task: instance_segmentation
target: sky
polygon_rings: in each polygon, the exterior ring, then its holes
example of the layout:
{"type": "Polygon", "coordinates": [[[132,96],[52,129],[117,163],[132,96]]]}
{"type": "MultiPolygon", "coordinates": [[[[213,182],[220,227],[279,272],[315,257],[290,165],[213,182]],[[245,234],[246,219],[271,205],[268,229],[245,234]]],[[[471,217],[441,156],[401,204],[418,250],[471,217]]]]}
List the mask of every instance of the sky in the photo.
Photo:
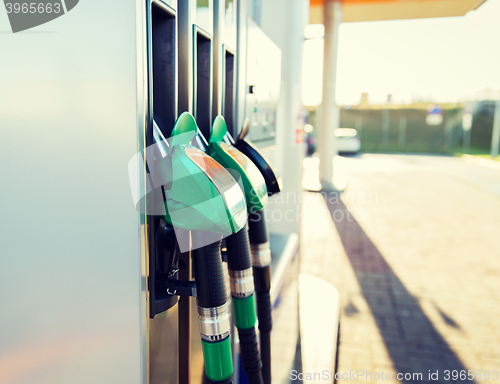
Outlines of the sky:
{"type": "MultiPolygon", "coordinates": [[[[358,104],[362,92],[368,92],[369,103],[382,103],[386,101],[388,93],[392,95],[392,101],[396,103],[417,101],[454,102],[474,98],[478,92],[487,88],[500,91],[500,0],[488,0],[482,6],[463,17],[371,22],[345,23],[340,25],[337,70],[336,98],[337,104],[358,104]]],[[[306,105],[320,105],[321,98],[323,39],[307,40],[304,50],[304,69],[303,98],[306,105]]]]}

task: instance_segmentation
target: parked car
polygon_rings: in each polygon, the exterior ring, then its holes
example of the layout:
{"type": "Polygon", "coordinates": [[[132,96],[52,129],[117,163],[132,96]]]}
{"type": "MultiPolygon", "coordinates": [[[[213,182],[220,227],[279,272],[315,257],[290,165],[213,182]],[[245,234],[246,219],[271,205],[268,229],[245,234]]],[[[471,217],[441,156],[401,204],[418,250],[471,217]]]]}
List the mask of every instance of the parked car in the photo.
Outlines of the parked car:
{"type": "Polygon", "coordinates": [[[359,152],[361,146],[360,139],[357,133],[356,129],[350,128],[339,128],[334,130],[334,134],[337,139],[337,147],[339,154],[354,154],[359,152]]]}

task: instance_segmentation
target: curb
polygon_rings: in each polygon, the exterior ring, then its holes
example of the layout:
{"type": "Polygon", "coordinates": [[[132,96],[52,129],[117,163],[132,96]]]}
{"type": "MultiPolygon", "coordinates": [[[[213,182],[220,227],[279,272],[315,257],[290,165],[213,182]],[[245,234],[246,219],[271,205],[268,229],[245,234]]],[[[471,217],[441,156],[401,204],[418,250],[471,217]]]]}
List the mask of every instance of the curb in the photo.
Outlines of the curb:
{"type": "Polygon", "coordinates": [[[498,170],[500,170],[500,162],[493,160],[483,158],[465,154],[464,153],[461,157],[466,161],[470,163],[474,163],[483,166],[498,170]]]}

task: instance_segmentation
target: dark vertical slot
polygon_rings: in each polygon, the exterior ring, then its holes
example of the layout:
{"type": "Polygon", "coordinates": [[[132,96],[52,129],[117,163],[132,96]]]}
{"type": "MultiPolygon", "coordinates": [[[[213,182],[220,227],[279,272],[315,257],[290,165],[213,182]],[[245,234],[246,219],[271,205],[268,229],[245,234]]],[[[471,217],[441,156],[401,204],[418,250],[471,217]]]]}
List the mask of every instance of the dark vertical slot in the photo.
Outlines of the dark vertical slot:
{"type": "Polygon", "coordinates": [[[159,127],[167,138],[169,137],[175,122],[176,116],[176,89],[175,85],[176,79],[176,58],[175,42],[176,26],[175,17],[163,8],[153,3],[151,11],[152,17],[152,70],[153,104],[153,116],[159,127]]]}
{"type": "Polygon", "coordinates": [[[192,58],[190,54],[192,47],[192,36],[188,32],[192,27],[189,17],[191,3],[188,1],[177,1],[177,16],[178,30],[179,32],[177,37],[178,45],[178,108],[179,112],[189,111],[192,100],[192,85],[190,80],[192,68],[191,63],[192,58]]]}
{"type": "Polygon", "coordinates": [[[234,74],[234,55],[226,50],[225,55],[225,69],[224,88],[223,113],[229,133],[234,137],[235,132],[234,131],[233,123],[234,115],[234,74]]]}
{"type": "MultiPolygon", "coordinates": [[[[173,128],[177,114],[177,93],[176,20],[174,11],[170,11],[166,6],[159,5],[153,2],[150,9],[150,18],[148,22],[151,33],[148,37],[148,47],[150,60],[149,67],[149,83],[151,100],[149,106],[151,114],[165,137],[169,137],[173,128]]],[[[149,272],[148,281],[150,312],[151,318],[175,305],[178,300],[178,296],[169,295],[166,290],[165,284],[168,279],[168,273],[176,263],[178,251],[175,247],[175,235],[173,229],[164,222],[162,216],[157,214],[148,215],[149,259],[149,272]]],[[[149,194],[148,204],[154,205],[163,200],[162,189],[157,187],[149,194]]],[[[146,146],[150,147],[153,143],[153,125],[151,119],[147,129],[146,146]]]]}
{"type": "Polygon", "coordinates": [[[211,41],[209,38],[198,32],[195,37],[196,39],[196,56],[195,61],[196,65],[194,77],[195,79],[194,97],[195,103],[195,117],[198,125],[201,131],[207,140],[209,139],[211,126],[211,103],[212,99],[211,76],[211,41]]]}

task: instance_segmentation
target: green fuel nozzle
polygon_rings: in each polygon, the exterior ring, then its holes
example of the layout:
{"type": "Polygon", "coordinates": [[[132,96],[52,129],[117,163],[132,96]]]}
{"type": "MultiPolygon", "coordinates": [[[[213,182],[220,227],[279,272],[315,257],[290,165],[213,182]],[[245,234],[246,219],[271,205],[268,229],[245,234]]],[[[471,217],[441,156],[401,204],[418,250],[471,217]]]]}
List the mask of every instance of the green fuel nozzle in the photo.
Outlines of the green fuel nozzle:
{"type": "MultiPolygon", "coordinates": [[[[256,211],[250,211],[248,222],[248,232],[251,251],[253,275],[257,309],[257,313],[260,335],[260,348],[262,363],[262,373],[264,384],[271,384],[271,344],[272,316],[272,304],[270,295],[271,279],[271,254],[269,240],[269,235],[266,223],[264,210],[256,211]]],[[[261,173],[265,181],[269,196],[281,192],[281,180],[276,173],[267,159],[260,153],[258,149],[245,139],[249,132],[250,128],[249,119],[247,118],[244,123],[242,130],[238,136],[234,145],[237,148],[252,161],[261,173]]]]}
{"type": "Polygon", "coordinates": [[[242,191],[235,179],[216,161],[199,149],[190,144],[197,133],[197,125],[192,115],[185,111],[179,117],[173,129],[168,150],[171,158],[172,168],[171,186],[165,192],[166,221],[173,226],[185,230],[200,230],[213,232],[225,236],[239,231],[245,225],[247,216],[245,200],[242,191]]]}
{"type": "Polygon", "coordinates": [[[209,142],[209,153],[214,159],[231,172],[235,171],[242,181],[246,199],[247,206],[250,212],[254,212],[261,211],[267,203],[267,198],[268,194],[265,181],[260,171],[252,161],[235,147],[231,144],[230,140],[226,140],[227,136],[227,127],[224,118],[220,115],[215,118],[209,142]]]}
{"type": "MultiPolygon", "coordinates": [[[[252,270],[252,260],[247,227],[238,232],[226,238],[228,270],[229,274],[235,326],[238,330],[242,367],[246,374],[250,384],[263,384],[262,365],[255,327],[257,318],[256,313],[254,281],[252,270]]],[[[247,157],[234,147],[228,137],[226,124],[222,116],[217,116],[213,124],[209,146],[210,155],[242,181],[248,208],[250,212],[261,212],[267,202],[267,192],[265,181],[257,168],[247,157]]]]}

